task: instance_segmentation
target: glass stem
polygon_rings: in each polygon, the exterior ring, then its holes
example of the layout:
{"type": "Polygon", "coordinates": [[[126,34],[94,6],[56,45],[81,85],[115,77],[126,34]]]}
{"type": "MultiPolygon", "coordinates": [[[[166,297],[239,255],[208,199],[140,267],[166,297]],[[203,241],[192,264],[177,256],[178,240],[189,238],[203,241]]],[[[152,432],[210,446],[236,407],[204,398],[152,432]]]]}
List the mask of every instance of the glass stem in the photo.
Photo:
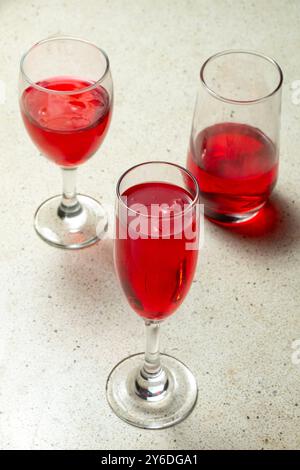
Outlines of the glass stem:
{"type": "Polygon", "coordinates": [[[160,322],[145,321],[146,339],[146,346],[144,363],[142,372],[146,375],[151,375],[158,374],[161,370],[160,359],[159,344],[160,322]]]}
{"type": "Polygon", "coordinates": [[[159,336],[160,322],[147,320],[145,321],[146,333],[146,347],[144,363],[138,374],[136,381],[136,392],[140,397],[149,401],[156,401],[163,398],[168,387],[168,380],[167,375],[160,362],[159,341],[159,336]]]}
{"type": "Polygon", "coordinates": [[[77,198],[76,188],[76,184],[77,168],[62,168],[63,190],[62,199],[58,209],[58,214],[61,218],[70,217],[76,216],[80,214],[82,210],[82,208],[77,198]]]}

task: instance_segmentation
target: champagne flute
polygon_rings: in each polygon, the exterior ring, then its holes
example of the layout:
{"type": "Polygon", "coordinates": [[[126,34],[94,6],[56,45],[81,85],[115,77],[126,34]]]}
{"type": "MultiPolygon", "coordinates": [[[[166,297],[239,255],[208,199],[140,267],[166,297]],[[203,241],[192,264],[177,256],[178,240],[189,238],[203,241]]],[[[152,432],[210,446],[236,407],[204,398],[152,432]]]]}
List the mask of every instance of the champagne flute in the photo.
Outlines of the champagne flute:
{"type": "Polygon", "coordinates": [[[162,321],[175,312],[181,304],[189,291],[197,264],[199,229],[199,208],[198,203],[199,189],[195,178],[185,169],[175,164],[164,162],[148,162],[133,167],[122,175],[117,185],[117,200],[116,233],[114,248],[116,270],[123,290],[132,309],[143,318],[146,328],[146,354],[136,354],[121,361],[111,372],[107,382],[107,399],[114,412],[124,420],[134,425],[145,428],[162,428],[170,426],[184,419],[194,407],[197,396],[196,380],[190,370],[180,361],[166,354],[159,355],[159,332],[162,321]]]}

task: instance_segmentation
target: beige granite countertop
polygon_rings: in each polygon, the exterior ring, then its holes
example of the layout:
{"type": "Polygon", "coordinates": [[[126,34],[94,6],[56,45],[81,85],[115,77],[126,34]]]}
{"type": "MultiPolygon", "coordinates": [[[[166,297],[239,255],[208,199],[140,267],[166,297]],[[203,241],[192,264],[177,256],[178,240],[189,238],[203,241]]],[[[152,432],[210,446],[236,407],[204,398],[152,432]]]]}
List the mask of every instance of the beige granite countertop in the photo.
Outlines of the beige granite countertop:
{"type": "Polygon", "coordinates": [[[50,0],[0,0],[0,81],[6,88],[6,101],[2,98],[0,106],[0,181],[1,189],[0,286],[0,447],[7,449],[88,449],[207,449],[300,448],[300,357],[292,348],[293,341],[300,338],[300,159],[300,102],[292,88],[300,77],[300,0],[138,0],[50,0]],[[175,427],[159,431],[145,431],[127,425],[114,416],[105,399],[105,382],[111,367],[127,355],[142,350],[144,343],[142,322],[127,306],[117,285],[112,262],[112,244],[109,240],[79,252],[67,252],[49,247],[38,238],[33,229],[33,212],[43,200],[60,191],[61,183],[59,169],[40,156],[26,134],[19,116],[17,98],[18,68],[21,54],[37,40],[58,33],[81,36],[95,42],[105,49],[110,57],[116,96],[112,125],[102,148],[79,172],[79,190],[107,203],[113,202],[116,179],[130,165],[150,159],[163,159],[184,164],[185,160],[200,65],[210,54],[228,48],[255,49],[274,56],[284,69],[280,179],[269,207],[272,223],[265,230],[232,232],[205,222],[205,241],[192,289],[180,311],[163,326],[162,350],[179,357],[195,372],[199,386],[199,399],[193,414],[175,427]]]}

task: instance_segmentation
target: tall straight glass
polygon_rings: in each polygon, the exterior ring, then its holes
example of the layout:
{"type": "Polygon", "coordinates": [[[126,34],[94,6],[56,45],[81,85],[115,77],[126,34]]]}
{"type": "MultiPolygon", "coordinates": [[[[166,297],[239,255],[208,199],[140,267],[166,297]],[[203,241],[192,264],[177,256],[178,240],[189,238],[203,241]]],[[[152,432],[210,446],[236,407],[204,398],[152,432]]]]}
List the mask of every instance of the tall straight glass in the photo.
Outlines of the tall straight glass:
{"type": "Polygon", "coordinates": [[[145,428],[163,428],[174,424],[185,418],[193,408],[197,397],[197,385],[192,373],[185,365],[176,359],[165,354],[159,355],[159,333],[161,322],[179,307],[189,291],[196,267],[198,253],[199,221],[198,203],[199,189],[195,178],[183,168],[174,164],[163,162],[149,162],[132,167],[120,179],[117,185],[117,200],[116,233],[114,249],[116,270],[123,290],[132,309],[144,319],[146,330],[146,354],[137,354],[123,360],[112,370],[107,383],[107,397],[110,405],[116,414],[124,420],[134,425],[145,428]]]}
{"type": "Polygon", "coordinates": [[[20,66],[19,99],[22,118],[29,135],[42,154],[59,166],[62,170],[63,184],[62,195],[50,198],[39,207],[35,215],[34,226],[41,238],[52,245],[63,248],[74,249],[87,246],[97,241],[107,228],[107,217],[100,203],[88,196],[76,195],[76,177],[77,167],[89,159],[99,148],[107,132],[110,123],[113,100],[113,87],[108,58],[104,51],[88,41],[71,37],[55,37],[38,42],[22,57],[20,66]]]}
{"type": "Polygon", "coordinates": [[[200,85],[196,102],[187,161],[187,167],[197,179],[200,187],[200,199],[204,206],[205,214],[217,222],[230,224],[245,221],[255,216],[264,205],[276,184],[278,169],[281,92],[283,77],[281,69],[274,59],[255,52],[236,50],[232,50],[219,53],[209,58],[203,65],[200,72],[200,85]]]}

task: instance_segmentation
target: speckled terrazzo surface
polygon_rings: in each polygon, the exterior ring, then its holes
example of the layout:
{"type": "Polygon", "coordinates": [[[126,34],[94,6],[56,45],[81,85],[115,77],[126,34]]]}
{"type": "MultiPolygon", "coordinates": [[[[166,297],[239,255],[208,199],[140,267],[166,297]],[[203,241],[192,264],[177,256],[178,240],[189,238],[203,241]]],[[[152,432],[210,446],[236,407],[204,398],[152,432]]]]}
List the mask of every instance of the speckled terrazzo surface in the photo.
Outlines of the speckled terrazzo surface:
{"type": "Polygon", "coordinates": [[[292,83],[300,78],[300,2],[276,0],[232,1],[168,1],[148,0],[119,2],[99,0],[71,1],[0,0],[0,80],[6,84],[6,103],[0,105],[0,168],[1,200],[0,275],[0,447],[7,449],[63,449],[68,448],[117,449],[207,449],[300,448],[300,364],[292,360],[292,342],[300,337],[300,227],[299,194],[300,103],[292,99],[292,83]],[[106,378],[112,367],[125,356],[143,349],[143,324],[131,311],[121,296],[113,270],[111,241],[77,252],[66,252],[49,247],[35,235],[32,224],[34,211],[43,200],[60,191],[60,171],[40,156],[26,134],[18,114],[17,93],[19,56],[36,40],[58,33],[78,35],[94,41],[106,50],[111,60],[116,99],[113,120],[108,136],[98,154],[80,170],[79,189],[107,203],[113,202],[116,179],[128,166],[144,160],[163,159],[184,164],[200,65],[213,52],[232,47],[256,49],[276,57],[284,71],[283,107],[280,179],[267,212],[271,222],[265,226],[263,217],[257,227],[234,233],[206,223],[205,241],[193,287],[182,308],[163,328],[162,350],[177,356],[194,370],[199,386],[199,400],[192,415],[177,426],[161,431],[145,431],[126,425],[113,415],[106,402],[104,393],[106,378]]]}

